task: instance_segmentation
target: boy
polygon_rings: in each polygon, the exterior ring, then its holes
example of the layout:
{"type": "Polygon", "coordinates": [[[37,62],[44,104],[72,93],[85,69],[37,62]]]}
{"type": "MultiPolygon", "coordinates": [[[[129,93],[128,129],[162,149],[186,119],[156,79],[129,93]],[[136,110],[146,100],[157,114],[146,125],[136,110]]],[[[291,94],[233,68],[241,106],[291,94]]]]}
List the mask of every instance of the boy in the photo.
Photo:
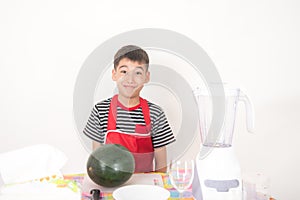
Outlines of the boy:
{"type": "Polygon", "coordinates": [[[114,68],[112,71],[112,79],[116,82],[118,89],[118,94],[111,98],[102,101],[95,105],[83,133],[93,140],[93,150],[103,144],[113,143],[120,144],[128,148],[133,154],[135,158],[135,172],[148,172],[153,171],[153,158],[155,161],[155,171],[162,172],[166,172],[167,164],[166,145],[175,141],[175,139],[165,115],[162,109],[158,106],[140,97],[140,93],[145,83],[149,82],[150,78],[150,72],[148,71],[149,63],[149,59],[147,53],[139,47],[133,45],[129,45],[121,48],[114,56],[114,68]]]}

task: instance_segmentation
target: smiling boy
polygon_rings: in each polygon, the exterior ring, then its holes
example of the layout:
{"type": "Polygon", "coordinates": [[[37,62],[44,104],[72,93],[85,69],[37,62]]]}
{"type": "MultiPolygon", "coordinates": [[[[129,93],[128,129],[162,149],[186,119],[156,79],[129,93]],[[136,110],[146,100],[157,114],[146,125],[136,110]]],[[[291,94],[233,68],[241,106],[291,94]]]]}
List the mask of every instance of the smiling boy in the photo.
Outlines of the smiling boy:
{"type": "Polygon", "coordinates": [[[146,52],[139,47],[133,45],[129,45],[121,48],[114,56],[114,68],[112,71],[112,80],[115,81],[118,89],[118,94],[108,99],[101,101],[95,105],[83,133],[93,140],[93,150],[103,144],[107,144],[111,143],[123,145],[133,153],[136,165],[135,172],[148,172],[153,171],[166,172],[167,160],[166,145],[175,141],[175,139],[164,112],[160,107],[140,97],[140,93],[143,88],[144,84],[149,82],[150,78],[150,73],[148,69],[149,65],[149,58],[146,52]],[[153,167],[153,159],[154,163],[155,167],[153,167]]]}

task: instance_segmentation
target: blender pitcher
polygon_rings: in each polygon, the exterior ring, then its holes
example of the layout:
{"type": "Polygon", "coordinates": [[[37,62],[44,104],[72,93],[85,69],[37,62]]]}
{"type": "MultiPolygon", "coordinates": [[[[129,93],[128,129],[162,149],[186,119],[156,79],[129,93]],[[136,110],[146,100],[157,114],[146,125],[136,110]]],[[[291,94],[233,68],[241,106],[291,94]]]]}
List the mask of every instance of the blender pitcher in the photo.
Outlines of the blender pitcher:
{"type": "Polygon", "coordinates": [[[237,106],[240,101],[244,102],[246,109],[246,114],[247,128],[249,132],[253,132],[254,124],[254,115],[251,103],[248,97],[239,89],[232,89],[225,87],[218,85],[213,85],[212,87],[217,86],[220,90],[215,90],[211,88],[212,94],[210,95],[208,89],[196,89],[194,92],[198,105],[199,113],[199,126],[202,145],[200,151],[195,160],[196,164],[195,176],[197,184],[193,184],[193,192],[196,199],[207,200],[242,200],[243,196],[241,174],[241,170],[232,145],[233,134],[236,115],[237,106]],[[213,117],[221,119],[214,124],[212,122],[213,117]],[[214,109],[220,108],[214,112],[214,109]],[[200,194],[198,191],[199,189],[200,184],[200,194]],[[219,103],[219,107],[215,102],[219,103]]]}
{"type": "Polygon", "coordinates": [[[247,130],[252,133],[254,128],[254,120],[253,109],[250,101],[248,97],[239,89],[229,89],[225,87],[224,90],[224,119],[220,129],[218,133],[211,133],[216,137],[209,136],[209,131],[211,124],[213,110],[212,101],[212,95],[215,98],[221,98],[221,94],[215,94],[209,95],[208,90],[202,89],[197,89],[195,92],[195,96],[198,104],[199,114],[199,121],[201,141],[204,146],[211,147],[231,147],[234,129],[236,114],[237,106],[240,100],[245,104],[246,110],[246,114],[247,130]]]}

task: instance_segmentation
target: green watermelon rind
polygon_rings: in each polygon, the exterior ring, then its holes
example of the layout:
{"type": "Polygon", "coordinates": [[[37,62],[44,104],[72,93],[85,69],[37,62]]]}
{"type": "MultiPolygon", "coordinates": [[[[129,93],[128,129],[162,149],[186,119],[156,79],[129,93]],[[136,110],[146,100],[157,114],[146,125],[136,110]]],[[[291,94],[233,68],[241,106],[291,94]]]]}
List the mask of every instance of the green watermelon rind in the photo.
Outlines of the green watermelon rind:
{"type": "Polygon", "coordinates": [[[120,145],[116,144],[107,144],[95,150],[90,156],[87,163],[87,168],[88,176],[97,184],[106,187],[115,187],[121,185],[130,179],[130,178],[134,172],[135,167],[134,164],[134,158],[132,154],[124,147],[120,145]],[[110,156],[100,158],[101,156],[110,154],[110,156]],[[118,165],[122,160],[122,166],[118,165]]]}

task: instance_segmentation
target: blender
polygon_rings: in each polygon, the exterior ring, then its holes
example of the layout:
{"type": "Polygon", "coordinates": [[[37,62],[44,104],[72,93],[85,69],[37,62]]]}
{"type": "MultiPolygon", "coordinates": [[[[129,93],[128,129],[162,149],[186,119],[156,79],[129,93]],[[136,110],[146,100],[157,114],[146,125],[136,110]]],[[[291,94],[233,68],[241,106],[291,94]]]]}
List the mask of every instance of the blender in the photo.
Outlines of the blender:
{"type": "Polygon", "coordinates": [[[208,89],[201,89],[197,88],[194,93],[198,105],[199,113],[199,126],[202,146],[199,153],[196,158],[195,176],[193,186],[193,194],[197,200],[243,200],[243,189],[241,175],[241,170],[233,148],[232,142],[237,106],[240,101],[244,102],[246,109],[247,130],[253,133],[254,123],[254,112],[249,98],[239,89],[233,89],[225,87],[222,84],[220,92],[213,93],[214,90],[210,88],[213,94],[209,95],[208,89]],[[217,114],[221,120],[216,124],[212,123],[213,115],[217,114]],[[213,104],[213,99],[219,100],[218,103],[222,105],[218,107],[213,104]],[[214,108],[222,108],[219,113],[213,111],[214,108]]]}

